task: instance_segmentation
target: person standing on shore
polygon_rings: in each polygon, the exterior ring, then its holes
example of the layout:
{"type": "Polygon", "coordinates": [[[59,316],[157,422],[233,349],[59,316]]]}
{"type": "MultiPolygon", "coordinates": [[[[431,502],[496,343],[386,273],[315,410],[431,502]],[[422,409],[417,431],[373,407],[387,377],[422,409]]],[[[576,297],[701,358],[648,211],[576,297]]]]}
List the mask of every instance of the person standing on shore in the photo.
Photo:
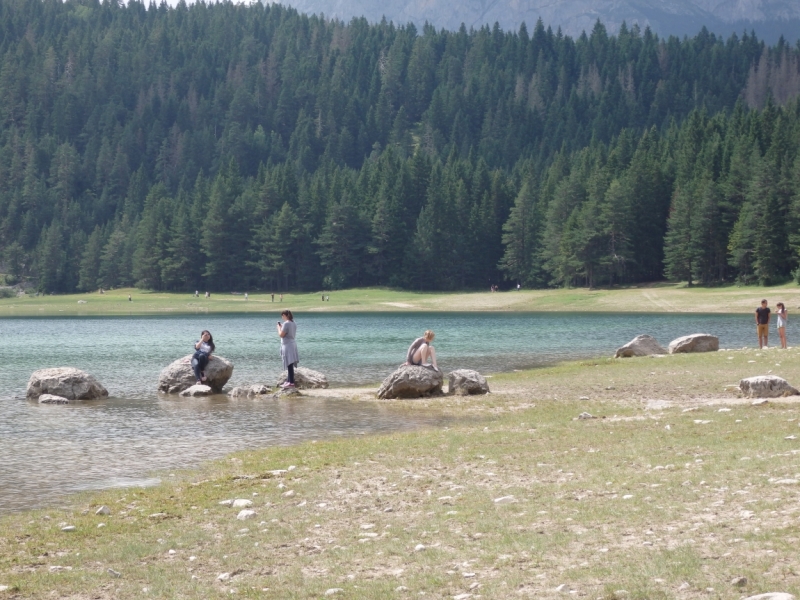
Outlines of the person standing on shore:
{"type": "Polygon", "coordinates": [[[783,303],[779,302],[776,306],[777,308],[776,312],[777,320],[777,329],[779,334],[781,347],[783,349],[787,349],[786,332],[786,326],[788,319],[788,313],[783,303]]]}
{"type": "Polygon", "coordinates": [[[757,331],[760,349],[768,346],[768,334],[771,310],[768,306],[768,301],[764,298],[761,302],[761,306],[756,309],[755,314],[755,318],[757,326],[757,331]]]}
{"type": "Polygon", "coordinates": [[[281,386],[284,388],[295,388],[295,383],[294,370],[299,360],[299,356],[296,343],[296,325],[293,319],[293,315],[291,311],[287,309],[282,311],[281,316],[282,320],[277,322],[277,332],[281,340],[281,349],[280,351],[283,364],[283,368],[287,370],[287,381],[281,386]]]}
{"type": "Polygon", "coordinates": [[[411,345],[408,350],[405,365],[426,366],[429,358],[431,361],[431,365],[434,370],[438,371],[435,349],[431,344],[435,336],[434,332],[430,330],[426,330],[422,337],[416,339],[411,345]]]}

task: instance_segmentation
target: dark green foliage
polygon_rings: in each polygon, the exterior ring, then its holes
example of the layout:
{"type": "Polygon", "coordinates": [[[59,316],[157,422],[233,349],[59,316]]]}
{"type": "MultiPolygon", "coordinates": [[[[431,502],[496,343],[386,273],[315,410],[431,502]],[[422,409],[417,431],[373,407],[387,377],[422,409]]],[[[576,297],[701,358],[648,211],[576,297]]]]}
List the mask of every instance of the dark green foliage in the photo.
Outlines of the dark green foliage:
{"type": "Polygon", "coordinates": [[[799,51],[784,44],[771,49],[749,34],[724,41],[703,30],[696,37],[660,39],[647,30],[624,27],[612,37],[599,22],[591,33],[572,40],[536,22],[532,31],[504,32],[497,27],[449,32],[355,19],[349,23],[305,16],[280,5],[220,3],[166,4],[88,0],[1,0],[0,13],[0,266],[12,281],[31,276],[42,291],[62,292],[128,285],[170,290],[318,289],[323,286],[385,285],[423,289],[484,288],[505,280],[527,286],[617,284],[670,277],[708,284],[737,277],[768,283],[786,278],[798,265],[800,105],[791,99],[800,91],[799,51]]]}

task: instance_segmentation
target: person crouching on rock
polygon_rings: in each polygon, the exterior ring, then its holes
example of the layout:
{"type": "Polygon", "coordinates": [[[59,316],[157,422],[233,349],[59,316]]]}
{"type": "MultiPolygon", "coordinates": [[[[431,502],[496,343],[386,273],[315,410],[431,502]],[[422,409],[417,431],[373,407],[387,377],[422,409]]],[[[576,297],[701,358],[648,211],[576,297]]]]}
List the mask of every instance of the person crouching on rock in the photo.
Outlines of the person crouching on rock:
{"type": "Polygon", "coordinates": [[[293,320],[293,316],[291,311],[287,309],[282,311],[281,316],[282,321],[277,321],[277,332],[281,339],[281,356],[283,363],[283,368],[287,370],[287,380],[281,386],[285,388],[295,388],[294,368],[299,361],[299,357],[295,340],[296,334],[296,325],[293,320]]]}
{"type": "Polygon", "coordinates": [[[193,370],[197,380],[197,384],[199,385],[206,381],[205,369],[207,365],[211,355],[215,349],[215,345],[212,336],[208,330],[202,330],[201,337],[195,344],[195,350],[191,362],[193,370]]]}
{"type": "Polygon", "coordinates": [[[435,349],[431,344],[435,336],[434,332],[430,330],[425,330],[423,337],[417,338],[410,346],[407,353],[407,359],[405,365],[427,366],[428,359],[430,359],[432,368],[437,371],[439,371],[436,358],[435,349]]]}

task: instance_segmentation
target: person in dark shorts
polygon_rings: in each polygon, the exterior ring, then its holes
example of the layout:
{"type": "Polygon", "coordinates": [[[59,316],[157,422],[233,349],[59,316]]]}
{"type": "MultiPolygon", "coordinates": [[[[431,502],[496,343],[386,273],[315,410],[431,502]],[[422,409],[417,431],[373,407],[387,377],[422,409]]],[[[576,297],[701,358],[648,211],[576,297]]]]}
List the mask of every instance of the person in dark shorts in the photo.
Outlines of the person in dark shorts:
{"type": "Polygon", "coordinates": [[[426,330],[423,336],[415,340],[408,349],[405,365],[428,366],[427,363],[430,358],[432,369],[439,371],[437,363],[435,349],[431,344],[435,336],[434,332],[430,330],[426,330]]]}
{"type": "Polygon", "coordinates": [[[759,343],[759,348],[763,348],[768,346],[768,336],[771,310],[768,306],[767,300],[763,299],[761,302],[761,306],[756,309],[755,314],[755,318],[757,326],[757,331],[759,343]]]}

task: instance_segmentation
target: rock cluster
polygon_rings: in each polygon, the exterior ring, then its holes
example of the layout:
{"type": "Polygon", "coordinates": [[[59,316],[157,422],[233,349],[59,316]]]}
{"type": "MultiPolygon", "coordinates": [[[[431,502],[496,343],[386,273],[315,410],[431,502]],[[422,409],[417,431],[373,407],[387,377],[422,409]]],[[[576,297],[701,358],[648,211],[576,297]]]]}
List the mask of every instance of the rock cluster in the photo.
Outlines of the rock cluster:
{"type": "Polygon", "coordinates": [[[451,372],[448,377],[449,381],[448,393],[458,395],[475,395],[488,394],[490,390],[485,378],[477,371],[465,369],[459,369],[451,372]]]}
{"type": "Polygon", "coordinates": [[[212,395],[214,393],[211,387],[207,385],[198,384],[191,386],[185,390],[181,391],[179,395],[183,397],[199,397],[212,395]]]}
{"type": "Polygon", "coordinates": [[[750,398],[771,398],[798,395],[800,395],[800,391],[793,387],[784,379],[777,376],[768,375],[766,376],[758,376],[742,379],[739,383],[739,389],[744,396],[750,398]]]}
{"type": "MultiPolygon", "coordinates": [[[[304,389],[323,389],[328,388],[328,382],[326,376],[319,372],[303,367],[295,367],[295,384],[297,388],[304,389]]],[[[284,371],[277,383],[278,387],[286,381],[288,376],[287,372],[284,371]]]]}
{"type": "MultiPolygon", "coordinates": [[[[180,393],[195,385],[196,379],[191,364],[192,355],[188,355],[175,361],[163,369],[159,377],[158,388],[160,392],[172,394],[180,393]]],[[[221,393],[224,386],[232,376],[233,370],[233,364],[228,360],[220,356],[212,355],[205,370],[207,379],[205,383],[214,393],[221,393]]]]}
{"type": "Polygon", "coordinates": [[[708,334],[693,334],[680,337],[669,343],[669,354],[686,353],[710,352],[719,350],[719,341],[718,337],[708,334]]]}
{"type": "Polygon", "coordinates": [[[441,372],[429,367],[410,365],[404,365],[397,369],[384,380],[377,393],[377,397],[381,399],[410,398],[415,398],[438,395],[442,395],[443,376],[441,372]]]}
{"type": "Polygon", "coordinates": [[[43,394],[39,396],[38,401],[41,404],[69,404],[70,400],[64,397],[51,394],[43,394]]]}
{"type": "Polygon", "coordinates": [[[656,340],[651,335],[639,335],[616,351],[615,358],[628,357],[637,357],[666,354],[667,350],[660,346],[656,340]]]}
{"type": "Polygon", "coordinates": [[[244,386],[237,386],[228,392],[228,396],[232,398],[248,397],[252,397],[269,394],[271,392],[270,388],[262,384],[254,384],[256,385],[244,386]]]}
{"type": "Polygon", "coordinates": [[[50,395],[63,398],[68,401],[75,400],[90,400],[108,397],[108,391],[91,375],[78,369],[70,367],[60,367],[37,370],[31,375],[27,387],[27,399],[38,399],[43,395],[50,395]]]}

